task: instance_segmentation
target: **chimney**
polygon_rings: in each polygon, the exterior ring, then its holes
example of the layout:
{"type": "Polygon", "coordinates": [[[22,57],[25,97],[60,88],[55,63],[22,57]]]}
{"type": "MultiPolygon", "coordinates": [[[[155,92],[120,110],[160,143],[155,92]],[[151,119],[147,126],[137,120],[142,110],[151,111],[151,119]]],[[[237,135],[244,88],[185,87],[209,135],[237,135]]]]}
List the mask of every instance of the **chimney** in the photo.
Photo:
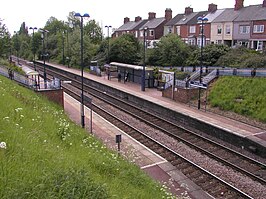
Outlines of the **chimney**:
{"type": "Polygon", "coordinates": [[[262,6],[262,7],[266,7],[266,0],[264,0],[262,6]]]}
{"type": "Polygon", "coordinates": [[[244,2],[243,4],[244,0],[236,0],[235,3],[235,5],[234,10],[238,10],[244,7],[244,2]]]}
{"type": "Polygon", "coordinates": [[[136,17],[135,18],[135,22],[137,22],[143,19],[139,16],[138,16],[136,17]]]}
{"type": "Polygon", "coordinates": [[[150,20],[156,18],[156,13],[152,12],[149,12],[148,15],[149,15],[148,19],[150,20]]]}
{"type": "Polygon", "coordinates": [[[170,8],[166,8],[165,13],[165,17],[166,21],[170,21],[172,18],[172,10],[170,8]]]}
{"type": "Polygon", "coordinates": [[[130,20],[130,18],[126,17],[124,19],[124,24],[128,23],[130,20]]]}
{"type": "Polygon", "coordinates": [[[189,14],[193,13],[193,8],[187,7],[185,9],[185,15],[189,15],[189,14]]]}
{"type": "Polygon", "coordinates": [[[217,9],[217,5],[212,3],[210,5],[209,3],[208,12],[212,13],[216,11],[217,9]]]}

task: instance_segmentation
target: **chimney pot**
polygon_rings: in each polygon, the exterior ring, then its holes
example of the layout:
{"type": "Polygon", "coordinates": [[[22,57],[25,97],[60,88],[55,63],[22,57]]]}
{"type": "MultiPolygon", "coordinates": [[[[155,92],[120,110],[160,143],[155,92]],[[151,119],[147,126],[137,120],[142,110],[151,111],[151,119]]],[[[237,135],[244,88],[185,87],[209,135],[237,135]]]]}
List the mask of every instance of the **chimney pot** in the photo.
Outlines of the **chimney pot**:
{"type": "Polygon", "coordinates": [[[138,16],[136,17],[135,18],[135,22],[137,22],[143,19],[139,16],[138,16]]]}
{"type": "Polygon", "coordinates": [[[124,24],[128,23],[130,20],[130,18],[126,17],[124,19],[124,24]]]}
{"type": "Polygon", "coordinates": [[[234,10],[238,10],[244,7],[244,0],[236,0],[235,3],[235,5],[234,10]]]}
{"type": "Polygon", "coordinates": [[[168,7],[165,11],[165,17],[166,21],[170,21],[172,18],[172,10],[169,8],[168,7]]]}
{"type": "Polygon", "coordinates": [[[189,14],[193,13],[193,8],[189,7],[186,7],[185,10],[185,15],[189,15],[189,14]]]}
{"type": "Polygon", "coordinates": [[[156,18],[156,13],[152,12],[149,12],[148,15],[149,16],[148,19],[150,20],[156,18]]]}
{"type": "Polygon", "coordinates": [[[212,12],[215,12],[217,9],[217,5],[212,3],[210,5],[209,3],[208,12],[214,13],[212,12]]]}

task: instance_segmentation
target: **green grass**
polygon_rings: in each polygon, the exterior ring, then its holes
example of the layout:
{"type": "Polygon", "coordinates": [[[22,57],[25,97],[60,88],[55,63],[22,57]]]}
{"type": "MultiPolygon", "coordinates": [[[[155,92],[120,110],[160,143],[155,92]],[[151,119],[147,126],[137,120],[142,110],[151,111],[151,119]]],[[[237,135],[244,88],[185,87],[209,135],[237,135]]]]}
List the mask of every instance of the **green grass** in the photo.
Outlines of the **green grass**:
{"type": "Polygon", "coordinates": [[[209,99],[211,106],[218,107],[223,110],[227,110],[235,112],[258,120],[266,123],[266,78],[255,78],[233,77],[220,77],[214,84],[209,95],[209,99]]]}
{"type": "Polygon", "coordinates": [[[60,107],[31,91],[19,86],[14,82],[0,75],[0,142],[5,142],[7,146],[6,149],[0,148],[0,199],[21,198],[44,198],[46,199],[53,198],[135,198],[153,199],[155,198],[174,198],[171,194],[167,193],[166,189],[151,179],[142,171],[136,166],[109,150],[98,140],[94,137],[90,135],[77,125],[71,122],[60,107]]]}

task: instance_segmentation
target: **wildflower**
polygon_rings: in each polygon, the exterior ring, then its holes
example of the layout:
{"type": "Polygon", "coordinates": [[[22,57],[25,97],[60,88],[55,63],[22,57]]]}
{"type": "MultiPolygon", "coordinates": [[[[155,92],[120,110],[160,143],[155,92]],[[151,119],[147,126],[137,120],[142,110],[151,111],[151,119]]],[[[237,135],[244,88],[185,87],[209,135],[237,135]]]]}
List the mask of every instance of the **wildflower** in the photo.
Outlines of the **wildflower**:
{"type": "Polygon", "coordinates": [[[4,117],[3,120],[8,120],[9,119],[8,115],[7,117],[4,117]]]}
{"type": "Polygon", "coordinates": [[[0,144],[0,148],[5,149],[7,148],[5,147],[7,147],[5,142],[1,142],[0,144]]]}
{"type": "Polygon", "coordinates": [[[48,140],[44,140],[44,143],[48,142],[46,141],[48,140]]]}
{"type": "Polygon", "coordinates": [[[16,108],[15,111],[18,112],[22,110],[22,108],[16,108]]]}

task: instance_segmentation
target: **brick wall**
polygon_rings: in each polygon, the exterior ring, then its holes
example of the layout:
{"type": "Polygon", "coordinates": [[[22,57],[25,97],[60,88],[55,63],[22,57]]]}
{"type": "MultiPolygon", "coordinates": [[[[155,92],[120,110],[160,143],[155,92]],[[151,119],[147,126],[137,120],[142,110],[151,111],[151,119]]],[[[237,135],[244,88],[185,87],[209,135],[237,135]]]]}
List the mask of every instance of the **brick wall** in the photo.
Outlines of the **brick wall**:
{"type": "Polygon", "coordinates": [[[43,95],[49,99],[49,100],[54,102],[62,106],[63,108],[64,106],[64,100],[63,89],[58,89],[56,90],[44,90],[36,91],[39,93],[43,95]]]}
{"type": "MultiPolygon", "coordinates": [[[[174,101],[177,101],[183,103],[188,103],[190,100],[191,99],[196,97],[198,93],[198,89],[197,88],[189,89],[180,88],[176,88],[174,92],[174,101]]],[[[162,96],[168,98],[172,99],[172,88],[168,88],[168,89],[162,91],[162,96]]]]}

